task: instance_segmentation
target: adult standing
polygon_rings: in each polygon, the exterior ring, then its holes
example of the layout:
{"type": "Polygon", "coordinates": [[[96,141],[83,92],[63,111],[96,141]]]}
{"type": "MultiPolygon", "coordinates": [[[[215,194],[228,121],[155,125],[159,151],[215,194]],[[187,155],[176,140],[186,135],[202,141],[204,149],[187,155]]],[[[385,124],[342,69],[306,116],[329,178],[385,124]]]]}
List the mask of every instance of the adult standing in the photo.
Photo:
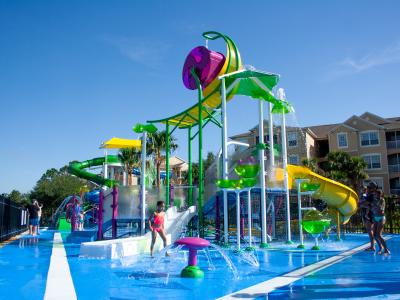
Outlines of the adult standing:
{"type": "Polygon", "coordinates": [[[36,236],[36,232],[39,220],[39,214],[38,216],[39,211],[39,207],[37,203],[38,203],[36,199],[33,199],[31,204],[28,206],[29,218],[29,234],[36,236]]]}
{"type": "Polygon", "coordinates": [[[37,201],[36,203],[38,207],[38,221],[37,230],[37,234],[40,235],[39,228],[40,228],[40,224],[42,213],[43,204],[39,204],[37,201]]]}
{"type": "Polygon", "coordinates": [[[376,190],[376,185],[375,183],[371,181],[368,186],[369,187],[363,187],[363,193],[361,197],[361,199],[359,203],[359,206],[361,210],[362,221],[369,237],[370,241],[370,247],[367,248],[366,251],[375,251],[374,227],[374,226],[371,213],[371,208],[374,195],[374,193],[376,190]]]}
{"type": "Polygon", "coordinates": [[[386,221],[385,214],[385,201],[383,192],[379,190],[376,191],[376,196],[373,203],[372,202],[371,210],[373,218],[374,235],[377,242],[380,248],[379,253],[380,254],[390,255],[390,252],[387,246],[386,241],[383,237],[383,233],[384,227],[386,221]]]}

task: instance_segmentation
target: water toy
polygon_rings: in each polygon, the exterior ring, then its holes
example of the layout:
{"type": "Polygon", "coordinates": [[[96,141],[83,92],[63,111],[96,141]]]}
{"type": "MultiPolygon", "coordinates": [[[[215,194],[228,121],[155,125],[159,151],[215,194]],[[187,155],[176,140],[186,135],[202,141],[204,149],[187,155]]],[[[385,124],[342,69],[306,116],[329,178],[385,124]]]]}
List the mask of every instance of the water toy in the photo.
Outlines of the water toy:
{"type": "Polygon", "coordinates": [[[304,216],[302,222],[303,229],[307,232],[311,234],[312,234],[315,239],[315,244],[312,248],[312,250],[319,250],[318,239],[319,235],[327,228],[330,226],[330,222],[331,220],[326,218],[322,213],[316,210],[309,210],[304,216]]]}
{"type": "Polygon", "coordinates": [[[195,237],[186,237],[181,239],[180,239],[175,242],[176,245],[184,245],[187,250],[188,248],[189,252],[188,264],[181,272],[181,277],[192,278],[204,278],[204,273],[197,265],[197,250],[200,250],[210,246],[210,242],[204,239],[195,237]]]}

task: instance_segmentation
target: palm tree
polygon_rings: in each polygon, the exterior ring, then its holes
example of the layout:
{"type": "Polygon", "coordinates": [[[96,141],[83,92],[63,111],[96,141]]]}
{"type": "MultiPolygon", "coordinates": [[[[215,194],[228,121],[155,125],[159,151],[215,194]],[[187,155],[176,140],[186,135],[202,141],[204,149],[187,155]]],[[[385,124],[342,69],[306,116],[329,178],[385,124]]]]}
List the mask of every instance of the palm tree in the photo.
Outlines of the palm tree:
{"type": "Polygon", "coordinates": [[[331,152],[327,155],[328,162],[328,168],[327,173],[330,178],[351,186],[358,192],[361,185],[362,180],[367,179],[368,176],[365,170],[367,166],[364,160],[360,157],[354,156],[355,157],[350,156],[347,152],[339,151],[331,152]]]}
{"type": "Polygon", "coordinates": [[[141,151],[138,150],[134,148],[127,148],[125,149],[121,149],[118,155],[120,159],[124,164],[125,169],[128,174],[128,185],[132,185],[132,180],[133,168],[139,168],[141,164],[141,151]]]}
{"type": "MultiPolygon", "coordinates": [[[[161,164],[165,160],[166,142],[167,141],[166,136],[166,131],[160,131],[162,132],[149,133],[147,142],[148,150],[148,154],[153,155],[156,166],[157,179],[156,182],[158,188],[161,182],[160,173],[161,164]]],[[[169,137],[169,146],[171,153],[179,147],[175,142],[176,138],[171,135],[169,137]]],[[[167,173],[170,170],[166,170],[167,173]]]]}
{"type": "Polygon", "coordinates": [[[362,182],[363,180],[368,178],[368,174],[366,172],[367,165],[365,161],[365,160],[360,157],[351,157],[350,163],[348,167],[348,176],[350,183],[353,187],[355,191],[360,192],[361,192],[362,182]]]}

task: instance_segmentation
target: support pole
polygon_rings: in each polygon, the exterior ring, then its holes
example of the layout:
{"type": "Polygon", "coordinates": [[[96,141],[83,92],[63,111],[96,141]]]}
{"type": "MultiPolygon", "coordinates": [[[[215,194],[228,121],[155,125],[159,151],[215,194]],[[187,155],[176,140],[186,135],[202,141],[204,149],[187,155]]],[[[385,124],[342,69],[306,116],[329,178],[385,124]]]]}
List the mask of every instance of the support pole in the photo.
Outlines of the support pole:
{"type": "Polygon", "coordinates": [[[215,230],[216,232],[216,241],[220,242],[220,232],[221,228],[220,215],[220,198],[218,194],[216,196],[215,206],[216,204],[215,210],[216,208],[215,230]]]}
{"type": "Polygon", "coordinates": [[[166,125],[166,159],[165,163],[166,169],[166,184],[165,182],[166,190],[166,209],[168,209],[170,205],[170,186],[169,169],[170,147],[170,138],[169,127],[169,123],[167,120],[166,125]]]}
{"type": "Polygon", "coordinates": [[[73,195],[72,198],[72,205],[71,222],[71,232],[73,232],[77,230],[76,226],[77,224],[77,200],[75,195],[73,195]]]}
{"type": "Polygon", "coordinates": [[[189,191],[188,198],[189,206],[192,206],[193,204],[193,185],[192,166],[192,142],[191,127],[189,127],[188,130],[188,179],[189,191]]]}
{"type": "Polygon", "coordinates": [[[241,236],[240,215],[240,191],[236,191],[236,230],[237,246],[237,250],[240,250],[240,240],[241,236]]]}
{"type": "MultiPolygon", "coordinates": [[[[272,105],[269,101],[268,104],[268,120],[269,140],[269,144],[270,148],[269,153],[269,170],[268,174],[270,179],[272,178],[274,170],[275,164],[274,142],[273,118],[272,109],[272,105]]],[[[271,211],[271,226],[272,232],[271,234],[274,239],[276,235],[275,209],[275,206],[274,201],[275,197],[271,197],[270,199],[271,211]]]]}
{"type": "Polygon", "coordinates": [[[268,131],[269,129],[269,144],[270,148],[269,155],[269,163],[270,173],[272,174],[274,166],[275,166],[274,146],[274,139],[273,122],[272,105],[269,101],[268,103],[268,117],[269,115],[268,122],[269,126],[268,131]]]}
{"type": "Polygon", "coordinates": [[[97,240],[102,240],[103,238],[103,212],[104,198],[104,194],[103,189],[100,189],[99,198],[98,218],[97,220],[98,224],[97,240]]]}
{"type": "Polygon", "coordinates": [[[302,180],[298,180],[296,181],[297,185],[297,189],[298,207],[298,215],[299,233],[299,237],[300,243],[297,248],[305,249],[304,248],[304,239],[302,225],[302,213],[301,194],[301,186],[302,180]]]}
{"type": "MultiPolygon", "coordinates": [[[[284,179],[284,183],[286,214],[286,227],[287,239],[287,243],[292,244],[291,237],[291,229],[290,206],[290,200],[289,185],[289,181],[287,167],[287,152],[286,129],[286,125],[285,112],[282,112],[281,117],[281,128],[282,150],[283,161],[284,179]]],[[[281,87],[278,91],[278,98],[281,100],[285,100],[284,91],[281,87]]]]}
{"type": "MultiPolygon", "coordinates": [[[[228,179],[228,170],[227,149],[227,126],[228,126],[227,122],[226,99],[226,93],[225,78],[221,78],[221,112],[222,134],[222,179],[228,179]]],[[[223,211],[224,219],[224,242],[228,244],[228,233],[229,235],[228,228],[228,205],[227,192],[224,188],[223,193],[223,205],[224,213],[223,211]]]]}
{"type": "Polygon", "coordinates": [[[248,232],[249,246],[252,246],[252,215],[251,198],[251,190],[250,187],[247,191],[248,201],[247,206],[248,214],[248,232]]]}
{"type": "MultiPolygon", "coordinates": [[[[261,247],[267,246],[267,235],[266,204],[266,193],[265,170],[264,157],[265,153],[261,146],[259,152],[260,175],[261,201],[261,226],[262,230],[261,237],[261,247]]],[[[264,106],[264,102],[259,100],[259,143],[264,143],[264,118],[263,114],[264,106]]]]}
{"type": "Polygon", "coordinates": [[[114,186],[112,192],[113,201],[112,204],[112,238],[115,239],[117,238],[117,226],[118,208],[118,187],[116,186],[114,186]]]}
{"type": "Polygon", "coordinates": [[[108,169],[107,156],[108,154],[106,148],[104,152],[105,157],[104,166],[104,171],[103,169],[104,174],[103,175],[104,179],[107,179],[108,177],[108,169]]]}
{"type": "Polygon", "coordinates": [[[147,132],[143,130],[142,137],[142,143],[141,164],[142,162],[141,169],[141,193],[140,191],[141,199],[141,235],[145,235],[145,220],[146,200],[146,170],[146,150],[147,136],[147,132]]]}
{"type": "Polygon", "coordinates": [[[199,82],[198,93],[199,91],[198,100],[198,143],[199,175],[199,186],[198,205],[199,227],[199,232],[201,237],[205,236],[204,235],[203,220],[203,207],[204,187],[203,164],[202,152],[203,150],[203,126],[202,103],[202,98],[203,98],[201,86],[199,82]]]}

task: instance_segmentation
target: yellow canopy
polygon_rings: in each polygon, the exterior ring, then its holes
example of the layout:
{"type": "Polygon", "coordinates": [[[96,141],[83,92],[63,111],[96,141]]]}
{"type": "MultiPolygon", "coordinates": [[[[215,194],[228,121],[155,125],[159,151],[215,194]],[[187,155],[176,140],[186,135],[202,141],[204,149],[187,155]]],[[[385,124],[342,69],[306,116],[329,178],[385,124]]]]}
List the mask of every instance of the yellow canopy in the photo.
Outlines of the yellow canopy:
{"type": "Polygon", "coordinates": [[[113,137],[113,138],[103,143],[100,147],[100,148],[109,149],[113,149],[132,148],[140,148],[141,146],[141,140],[134,140],[124,139],[113,137]]]}

